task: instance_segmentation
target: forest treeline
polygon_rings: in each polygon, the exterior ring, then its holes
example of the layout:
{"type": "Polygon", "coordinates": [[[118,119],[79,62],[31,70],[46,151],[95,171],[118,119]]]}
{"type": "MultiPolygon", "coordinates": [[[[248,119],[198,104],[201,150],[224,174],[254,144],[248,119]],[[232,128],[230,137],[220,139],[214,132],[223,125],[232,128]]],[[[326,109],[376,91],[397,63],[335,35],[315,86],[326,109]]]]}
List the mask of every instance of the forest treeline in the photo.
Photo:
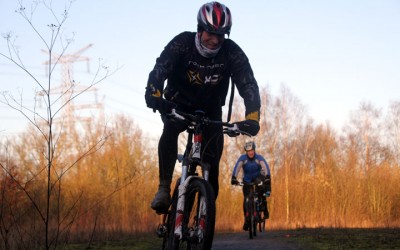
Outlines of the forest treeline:
{"type": "MultiPolygon", "coordinates": [[[[117,115],[106,124],[97,117],[86,123],[76,126],[74,131],[59,134],[50,174],[46,165],[46,145],[37,129],[29,126],[25,132],[12,138],[1,138],[0,159],[0,235],[3,246],[17,246],[21,248],[40,245],[43,238],[44,225],[50,226],[50,238],[58,242],[89,241],[101,239],[115,239],[142,232],[154,232],[160,218],[150,208],[150,202],[158,186],[157,138],[149,139],[149,135],[143,133],[139,121],[132,117],[117,115]],[[45,187],[48,180],[52,182],[51,189],[45,187]],[[52,205],[45,211],[47,202],[52,205]],[[43,216],[48,211],[49,217],[43,216]],[[45,219],[50,223],[43,223],[45,219]]],[[[316,124],[298,99],[284,86],[278,96],[272,96],[267,88],[261,89],[262,102],[261,131],[254,139],[257,145],[257,151],[267,159],[272,173],[272,196],[268,198],[270,215],[267,227],[279,229],[306,227],[400,227],[400,102],[393,102],[384,112],[369,103],[362,103],[350,116],[349,122],[339,131],[328,124],[316,124]]],[[[244,136],[233,138],[225,136],[225,147],[220,166],[220,190],[217,202],[216,231],[240,230],[243,221],[241,188],[229,185],[232,169],[239,155],[243,153],[244,136]]],[[[242,119],[244,113],[242,101],[239,97],[234,103],[233,121],[242,119]]]]}

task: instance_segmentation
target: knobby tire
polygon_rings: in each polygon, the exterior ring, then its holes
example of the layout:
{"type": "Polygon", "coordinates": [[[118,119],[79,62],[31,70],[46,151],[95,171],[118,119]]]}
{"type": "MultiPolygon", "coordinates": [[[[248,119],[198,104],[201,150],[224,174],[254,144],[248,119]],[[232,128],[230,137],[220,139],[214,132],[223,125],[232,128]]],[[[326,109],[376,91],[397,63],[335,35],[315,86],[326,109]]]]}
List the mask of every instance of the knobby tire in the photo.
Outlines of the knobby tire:
{"type": "Polygon", "coordinates": [[[256,236],[257,236],[257,223],[256,219],[254,215],[254,212],[252,218],[253,222],[252,226],[253,228],[253,235],[256,236]]]}
{"type": "Polygon", "coordinates": [[[265,230],[265,226],[266,220],[264,219],[260,219],[265,217],[265,215],[263,211],[260,211],[259,214],[260,221],[257,223],[258,225],[259,232],[264,232],[265,230]]]}
{"type": "Polygon", "coordinates": [[[171,217],[168,240],[168,249],[176,250],[181,249],[196,249],[207,250],[211,249],[214,234],[215,216],[216,211],[214,194],[211,185],[203,179],[197,178],[193,178],[187,188],[185,202],[184,217],[182,225],[183,229],[183,237],[180,241],[174,234],[175,222],[175,217],[177,205],[177,197],[173,201],[171,212],[171,217]],[[203,231],[204,237],[200,243],[196,242],[189,237],[191,230],[198,225],[200,220],[197,216],[199,212],[199,202],[201,197],[203,197],[206,213],[204,220],[205,227],[203,231]]]}
{"type": "Polygon", "coordinates": [[[247,212],[248,216],[247,220],[248,226],[249,238],[252,239],[253,239],[253,234],[254,228],[253,226],[255,221],[254,220],[254,201],[252,197],[248,197],[247,200],[247,212]]]}
{"type": "Polygon", "coordinates": [[[173,234],[173,229],[175,225],[175,219],[177,203],[178,193],[178,189],[180,182],[180,178],[179,178],[176,183],[174,191],[172,197],[172,201],[171,208],[168,212],[167,219],[166,218],[167,229],[167,233],[164,235],[162,245],[162,250],[167,250],[171,249],[171,242],[170,238],[172,237],[171,234],[173,234]]]}
{"type": "Polygon", "coordinates": [[[262,199],[259,199],[259,210],[257,212],[259,220],[257,224],[258,224],[259,233],[260,232],[265,232],[266,219],[264,218],[266,217],[265,210],[267,206],[267,205],[266,201],[262,200],[264,198],[260,198],[262,199]]]}
{"type": "Polygon", "coordinates": [[[257,213],[256,209],[255,205],[256,207],[255,201],[253,196],[251,204],[252,209],[251,218],[251,222],[252,234],[253,236],[257,236],[257,226],[256,213],[257,213]]]}

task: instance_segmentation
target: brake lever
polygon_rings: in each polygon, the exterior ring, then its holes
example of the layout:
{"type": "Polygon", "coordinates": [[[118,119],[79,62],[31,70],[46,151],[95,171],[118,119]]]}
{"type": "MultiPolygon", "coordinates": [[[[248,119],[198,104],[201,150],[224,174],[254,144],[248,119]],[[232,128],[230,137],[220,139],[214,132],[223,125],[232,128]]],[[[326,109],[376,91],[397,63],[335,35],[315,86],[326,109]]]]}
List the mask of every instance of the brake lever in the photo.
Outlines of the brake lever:
{"type": "Polygon", "coordinates": [[[172,109],[170,113],[167,114],[167,118],[168,117],[173,119],[174,118],[181,120],[185,120],[185,118],[181,115],[177,113],[175,109],[172,109]]]}
{"type": "Polygon", "coordinates": [[[224,132],[230,136],[233,137],[239,136],[241,134],[246,135],[250,137],[252,137],[252,135],[246,132],[239,129],[237,125],[238,124],[233,124],[233,126],[231,127],[226,127],[224,128],[224,132]]]}

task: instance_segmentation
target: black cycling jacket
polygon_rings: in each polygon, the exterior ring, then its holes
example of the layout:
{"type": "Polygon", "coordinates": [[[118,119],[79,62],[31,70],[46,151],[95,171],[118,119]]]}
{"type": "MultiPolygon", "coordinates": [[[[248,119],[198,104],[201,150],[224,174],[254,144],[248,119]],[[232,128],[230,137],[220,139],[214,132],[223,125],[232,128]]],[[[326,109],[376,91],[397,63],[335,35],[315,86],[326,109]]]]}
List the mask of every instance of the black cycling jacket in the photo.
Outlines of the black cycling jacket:
{"type": "Polygon", "coordinates": [[[235,85],[240,95],[244,100],[246,110],[246,114],[260,111],[260,98],[258,86],[248,59],[242,49],[233,41],[229,39],[225,39],[220,50],[216,56],[212,58],[206,58],[200,55],[197,50],[195,44],[195,32],[183,32],[172,39],[167,45],[157,59],[154,68],[149,75],[148,86],[152,85],[163,93],[166,99],[174,102],[183,107],[194,110],[197,109],[207,110],[211,107],[221,107],[225,105],[225,101],[229,86],[229,82],[230,78],[235,85]],[[164,81],[168,79],[166,86],[164,90],[164,81]]]}

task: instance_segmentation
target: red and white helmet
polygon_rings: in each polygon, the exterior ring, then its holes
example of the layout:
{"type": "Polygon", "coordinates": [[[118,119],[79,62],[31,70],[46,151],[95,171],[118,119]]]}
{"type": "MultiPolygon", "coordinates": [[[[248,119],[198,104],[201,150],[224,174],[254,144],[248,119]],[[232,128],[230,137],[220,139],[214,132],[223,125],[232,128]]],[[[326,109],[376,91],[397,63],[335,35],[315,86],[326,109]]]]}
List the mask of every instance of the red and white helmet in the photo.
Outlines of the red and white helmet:
{"type": "Polygon", "coordinates": [[[197,18],[198,24],[201,28],[208,32],[222,35],[227,34],[229,36],[232,24],[232,17],[229,8],[222,4],[218,2],[211,2],[203,5],[199,10],[197,18]]]}

